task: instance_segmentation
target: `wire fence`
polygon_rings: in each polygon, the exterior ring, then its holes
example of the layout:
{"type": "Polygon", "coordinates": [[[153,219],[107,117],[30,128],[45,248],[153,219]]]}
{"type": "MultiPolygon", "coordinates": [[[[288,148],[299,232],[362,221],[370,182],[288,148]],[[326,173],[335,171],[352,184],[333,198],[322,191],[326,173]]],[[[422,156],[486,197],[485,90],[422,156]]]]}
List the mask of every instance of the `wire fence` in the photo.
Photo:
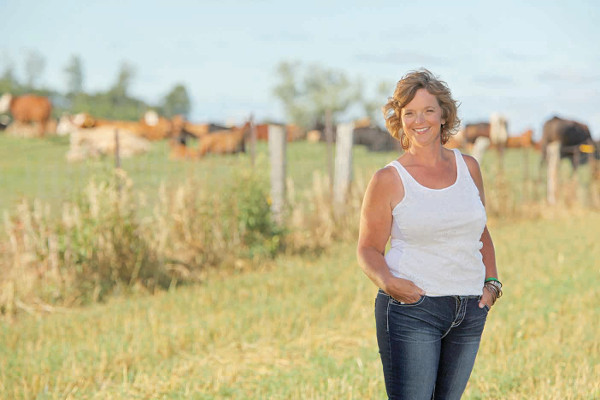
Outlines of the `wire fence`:
{"type": "MultiPolygon", "coordinates": [[[[65,157],[69,147],[68,138],[52,137],[45,139],[28,139],[9,137],[0,135],[0,212],[11,211],[20,199],[39,199],[58,211],[62,203],[71,199],[83,190],[92,179],[109,179],[115,168],[115,158],[111,156],[74,163],[67,162],[65,157]]],[[[198,190],[216,191],[238,171],[254,168],[267,179],[269,175],[268,147],[266,142],[257,142],[256,147],[256,162],[246,153],[225,156],[209,155],[199,160],[174,160],[169,157],[170,147],[167,141],[153,143],[150,151],[145,154],[120,160],[120,167],[131,180],[136,190],[144,195],[147,204],[139,204],[151,209],[161,185],[194,184],[198,190]]],[[[493,213],[502,214],[513,212],[524,204],[544,204],[547,200],[547,169],[540,161],[540,153],[531,147],[506,150],[501,162],[499,153],[491,149],[484,154],[481,164],[491,209],[493,213]]],[[[578,205],[596,208],[600,207],[600,197],[598,163],[591,157],[580,156],[574,159],[580,164],[575,172],[567,159],[560,160],[557,187],[557,204],[578,205]]],[[[328,176],[328,150],[325,143],[310,143],[303,141],[290,144],[287,149],[286,160],[287,179],[292,181],[298,191],[310,186],[315,172],[328,176]]],[[[397,156],[394,152],[368,152],[361,146],[354,146],[352,150],[353,176],[360,175],[367,177],[397,156]]]]}

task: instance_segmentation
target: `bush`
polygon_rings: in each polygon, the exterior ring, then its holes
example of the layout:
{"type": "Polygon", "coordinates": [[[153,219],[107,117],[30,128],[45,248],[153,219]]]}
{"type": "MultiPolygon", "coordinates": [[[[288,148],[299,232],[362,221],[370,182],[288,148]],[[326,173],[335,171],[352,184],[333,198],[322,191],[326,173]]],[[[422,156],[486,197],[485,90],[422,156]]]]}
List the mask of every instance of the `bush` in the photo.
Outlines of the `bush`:
{"type": "Polygon", "coordinates": [[[5,215],[5,226],[8,237],[0,268],[4,296],[0,300],[0,312],[11,312],[24,304],[56,304],[71,305],[100,300],[115,290],[122,291],[133,286],[141,286],[153,291],[157,286],[166,287],[171,281],[146,240],[135,213],[135,203],[131,198],[131,185],[120,175],[109,181],[91,182],[79,198],[64,205],[61,217],[57,220],[51,218],[50,208],[38,201],[22,201],[13,215],[5,215]]]}
{"type": "Polygon", "coordinates": [[[220,194],[191,180],[173,189],[161,184],[159,191],[159,200],[151,216],[142,218],[138,211],[143,199],[134,197],[131,183],[122,172],[93,180],[77,198],[65,204],[59,218],[51,218],[50,207],[38,201],[23,201],[12,215],[6,215],[4,224],[8,240],[0,242],[0,313],[13,314],[18,308],[45,307],[49,304],[70,305],[99,301],[112,293],[122,293],[138,287],[151,292],[179,282],[194,282],[202,279],[206,270],[211,267],[233,265],[259,265],[284,250],[294,253],[322,250],[336,240],[347,239],[356,233],[361,190],[354,189],[347,203],[333,206],[328,187],[322,176],[315,176],[313,188],[296,199],[290,184],[289,207],[286,226],[279,226],[271,216],[268,181],[251,171],[238,173],[220,194]]]}
{"type": "Polygon", "coordinates": [[[168,275],[158,261],[157,255],[153,251],[146,238],[136,213],[138,202],[131,196],[131,183],[123,176],[117,174],[114,179],[90,183],[83,194],[75,202],[64,207],[62,220],[57,229],[59,240],[59,258],[62,264],[73,273],[76,286],[84,299],[90,296],[92,300],[100,299],[113,290],[126,288],[138,284],[153,291],[156,286],[167,287],[170,281],[168,275]]]}

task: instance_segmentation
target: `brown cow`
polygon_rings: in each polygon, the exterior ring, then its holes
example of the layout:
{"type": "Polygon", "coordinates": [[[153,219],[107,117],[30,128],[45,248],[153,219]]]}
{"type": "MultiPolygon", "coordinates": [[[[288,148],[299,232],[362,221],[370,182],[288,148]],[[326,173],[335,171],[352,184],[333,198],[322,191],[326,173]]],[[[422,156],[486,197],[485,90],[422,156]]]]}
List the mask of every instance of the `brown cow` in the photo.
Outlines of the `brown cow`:
{"type": "Polygon", "coordinates": [[[127,121],[113,120],[97,119],[86,113],[82,113],[75,115],[71,120],[77,127],[84,128],[111,127],[117,129],[122,129],[133,133],[149,140],[160,140],[171,136],[173,129],[171,121],[159,116],[155,111],[149,111],[138,121],[127,121]]]}
{"type": "MultiPolygon", "coordinates": [[[[298,140],[303,139],[306,135],[305,131],[297,125],[293,124],[282,125],[284,124],[270,124],[273,125],[279,126],[284,128],[286,133],[286,141],[290,142],[298,140]]],[[[262,141],[268,141],[269,133],[269,124],[255,124],[256,135],[256,139],[262,141]]]]}
{"type": "Polygon", "coordinates": [[[15,122],[24,123],[33,123],[38,124],[38,131],[40,136],[44,136],[51,115],[52,105],[50,101],[47,97],[34,95],[29,94],[15,97],[8,93],[0,97],[0,113],[4,113],[10,111],[15,122]]]}
{"type": "Polygon", "coordinates": [[[171,156],[173,158],[190,158],[194,151],[188,148],[188,139],[199,139],[206,135],[210,134],[211,132],[227,130],[228,129],[224,126],[212,123],[195,124],[187,121],[183,115],[175,115],[171,121],[172,125],[171,144],[172,149],[171,156]]]}
{"type": "Polygon", "coordinates": [[[487,122],[482,122],[478,123],[467,124],[464,128],[464,140],[468,143],[474,143],[478,137],[485,137],[490,138],[490,124],[487,122]]]}
{"type": "Polygon", "coordinates": [[[520,136],[509,136],[507,139],[507,148],[528,148],[533,146],[533,132],[530,128],[519,135],[520,136]]]}
{"type": "Polygon", "coordinates": [[[218,131],[204,136],[200,139],[198,147],[197,156],[201,157],[208,153],[223,154],[230,154],[245,151],[245,141],[246,137],[250,132],[250,122],[247,122],[242,128],[233,128],[229,130],[218,131]]]}

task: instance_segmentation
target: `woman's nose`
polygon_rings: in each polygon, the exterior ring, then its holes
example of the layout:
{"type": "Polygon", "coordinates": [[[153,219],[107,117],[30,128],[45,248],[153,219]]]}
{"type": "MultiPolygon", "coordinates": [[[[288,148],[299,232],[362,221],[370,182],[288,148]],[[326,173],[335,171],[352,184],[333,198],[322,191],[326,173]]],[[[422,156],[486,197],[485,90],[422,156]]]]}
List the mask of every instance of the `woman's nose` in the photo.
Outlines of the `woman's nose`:
{"type": "Polygon", "coordinates": [[[417,123],[422,122],[425,120],[424,114],[422,113],[417,113],[416,117],[416,121],[417,123]]]}

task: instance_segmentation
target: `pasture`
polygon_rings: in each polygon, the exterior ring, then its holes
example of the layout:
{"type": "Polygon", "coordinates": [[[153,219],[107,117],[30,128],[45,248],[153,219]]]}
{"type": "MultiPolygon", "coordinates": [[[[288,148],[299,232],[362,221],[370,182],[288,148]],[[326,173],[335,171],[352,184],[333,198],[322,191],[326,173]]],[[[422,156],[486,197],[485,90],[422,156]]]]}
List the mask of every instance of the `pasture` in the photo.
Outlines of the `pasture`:
{"type": "MultiPolygon", "coordinates": [[[[52,136],[41,139],[25,139],[0,135],[0,184],[3,189],[0,193],[0,210],[10,210],[22,198],[36,198],[48,203],[55,208],[59,208],[61,203],[81,191],[89,182],[91,178],[100,175],[107,176],[114,168],[113,157],[83,162],[68,163],[65,158],[69,148],[68,138],[52,136]]],[[[207,187],[218,187],[229,180],[236,171],[253,169],[248,153],[224,157],[209,155],[200,160],[170,160],[168,141],[154,142],[149,153],[122,160],[121,165],[133,182],[135,189],[146,194],[151,205],[156,197],[159,185],[175,186],[191,179],[207,187]]],[[[488,150],[481,164],[492,210],[503,215],[518,213],[524,204],[543,202],[546,193],[545,182],[546,171],[539,164],[540,153],[532,149],[508,149],[504,161],[504,173],[498,174],[498,161],[496,152],[488,150]]],[[[302,141],[288,143],[287,160],[287,173],[296,190],[301,191],[310,187],[313,182],[313,172],[327,174],[327,150],[324,143],[309,143],[302,141]]],[[[590,180],[590,165],[583,165],[572,178],[568,160],[563,160],[561,167],[562,182],[567,186],[559,195],[563,204],[572,205],[576,203],[587,206],[592,202],[594,186],[590,180]]],[[[362,146],[355,146],[353,152],[354,175],[360,182],[367,180],[376,169],[383,166],[397,156],[394,152],[371,153],[362,146]]],[[[258,142],[256,150],[257,156],[255,168],[261,175],[268,176],[268,150],[265,142],[258,142]]]]}
{"type": "MultiPolygon", "coordinates": [[[[282,254],[241,271],[231,268],[210,268],[200,283],[175,287],[151,295],[133,290],[84,307],[53,307],[51,313],[22,312],[12,319],[0,318],[0,399],[180,399],[378,399],[384,397],[383,379],[375,341],[373,302],[376,290],[357,265],[353,239],[338,241],[321,254],[282,254]]],[[[600,293],[597,289],[600,253],[597,241],[600,213],[584,207],[594,193],[585,184],[590,171],[582,167],[575,180],[567,179],[568,169],[563,165],[564,179],[569,190],[562,193],[560,207],[550,208],[539,205],[545,194],[543,182],[536,182],[538,154],[529,150],[530,181],[524,181],[523,150],[511,150],[506,155],[504,174],[498,174],[496,156],[491,152],[482,162],[490,211],[490,229],[495,242],[500,274],[505,286],[505,295],[491,311],[476,365],[464,399],[595,399],[600,397],[600,348],[597,333],[600,329],[600,293]]],[[[0,209],[12,210],[19,197],[43,199],[58,214],[60,203],[83,188],[92,177],[112,170],[112,159],[68,165],[64,157],[69,143],[61,138],[26,140],[0,136],[1,184],[0,209]]],[[[167,143],[154,143],[150,154],[122,161],[135,189],[145,192],[151,205],[161,183],[174,187],[190,178],[215,191],[237,170],[251,169],[249,156],[210,157],[197,161],[170,161],[167,143]]],[[[314,171],[326,172],[325,145],[300,142],[288,146],[288,174],[297,191],[311,189],[314,171]]],[[[357,146],[354,151],[355,178],[360,182],[395,156],[390,153],[369,153],[357,146]]],[[[268,175],[265,144],[259,144],[256,168],[268,175]]]]}
{"type": "MultiPolygon", "coordinates": [[[[64,310],[48,315],[21,316],[13,323],[0,322],[0,398],[21,399],[378,399],[385,397],[374,332],[373,307],[375,288],[361,272],[354,258],[354,243],[338,243],[325,254],[311,259],[283,256],[258,270],[241,274],[214,270],[203,285],[181,288],[151,296],[128,296],[84,308],[64,310]]],[[[600,395],[600,350],[598,336],[600,329],[600,293],[597,289],[600,253],[597,238],[600,213],[591,213],[568,218],[531,220],[491,225],[506,293],[490,313],[480,352],[464,399],[597,399],[600,395]]]]}
{"type": "MultiPolygon", "coordinates": [[[[24,139],[0,135],[0,183],[3,189],[0,195],[0,210],[10,209],[21,198],[38,198],[56,207],[62,202],[84,188],[92,177],[109,173],[114,167],[113,157],[76,163],[68,163],[65,157],[69,148],[69,141],[67,137],[47,137],[43,139],[24,139]]],[[[225,157],[209,155],[200,160],[169,160],[169,145],[167,141],[153,142],[150,153],[122,160],[121,165],[133,182],[136,189],[146,193],[150,199],[156,196],[157,190],[161,182],[172,186],[190,179],[195,180],[209,187],[217,187],[229,179],[238,170],[248,170],[252,168],[249,154],[238,154],[225,157]]],[[[326,146],[322,143],[295,142],[288,144],[287,171],[296,188],[302,190],[311,184],[314,170],[326,174],[326,146]]],[[[357,147],[354,153],[356,173],[363,174],[364,170],[370,172],[394,157],[394,153],[369,153],[362,147],[357,147]]],[[[256,168],[268,177],[267,142],[257,142],[257,153],[256,168]]]]}

